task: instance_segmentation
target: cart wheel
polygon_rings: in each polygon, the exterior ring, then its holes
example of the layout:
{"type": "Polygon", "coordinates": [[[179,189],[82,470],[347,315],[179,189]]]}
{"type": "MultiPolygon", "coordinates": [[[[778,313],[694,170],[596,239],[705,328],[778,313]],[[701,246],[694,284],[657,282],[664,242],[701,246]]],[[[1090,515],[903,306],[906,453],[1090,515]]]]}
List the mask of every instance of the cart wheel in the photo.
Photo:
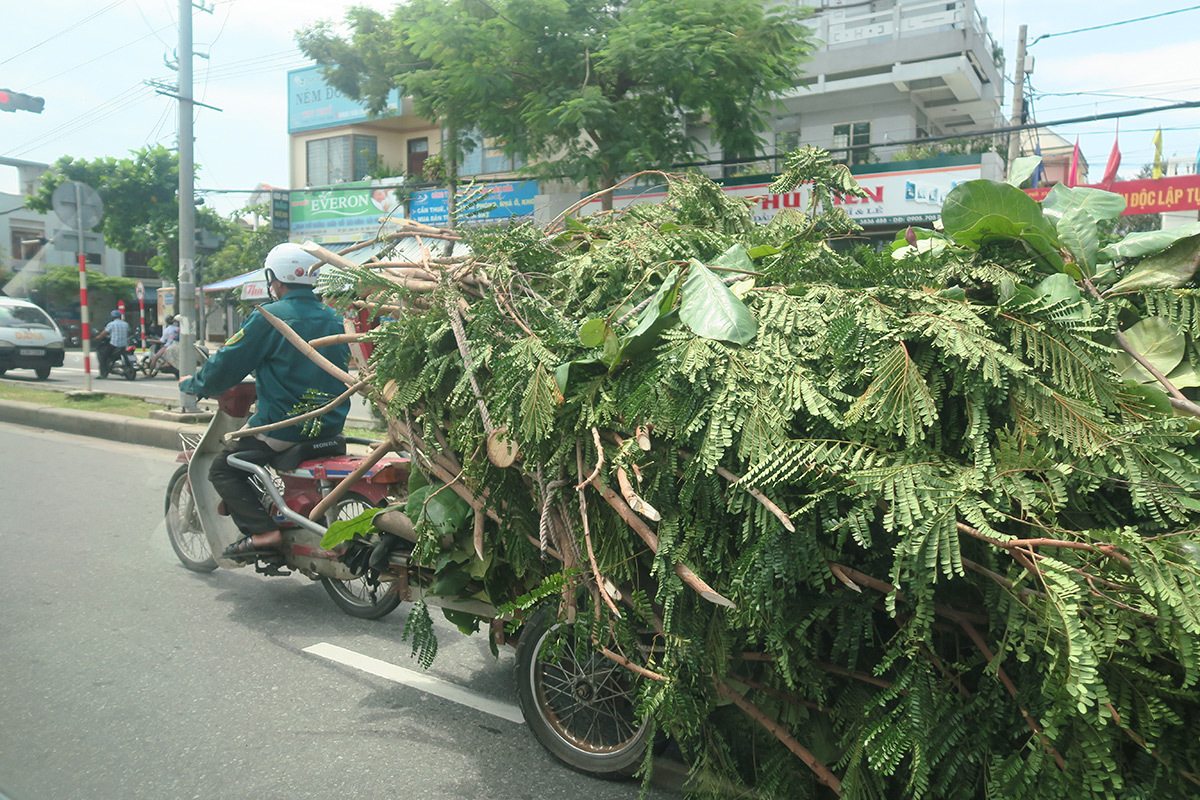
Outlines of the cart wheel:
{"type": "Polygon", "coordinates": [[[640,765],[646,749],[649,724],[636,712],[637,675],[598,653],[574,635],[573,627],[557,620],[557,605],[549,602],[536,610],[521,630],[516,653],[518,699],[525,721],[541,744],[554,756],[573,769],[601,778],[620,779],[631,777],[640,765]]]}

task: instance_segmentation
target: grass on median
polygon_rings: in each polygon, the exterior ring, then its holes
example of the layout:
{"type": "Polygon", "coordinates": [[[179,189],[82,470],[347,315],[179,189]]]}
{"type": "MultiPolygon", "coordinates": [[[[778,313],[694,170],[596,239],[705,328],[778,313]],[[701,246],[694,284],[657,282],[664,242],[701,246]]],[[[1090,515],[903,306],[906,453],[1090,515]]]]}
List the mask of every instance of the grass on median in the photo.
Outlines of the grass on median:
{"type": "MultiPolygon", "coordinates": [[[[97,392],[92,397],[72,396],[56,390],[38,389],[0,380],[0,399],[34,403],[44,406],[101,412],[136,418],[148,419],[150,411],[165,408],[160,404],[156,405],[135,397],[97,392]]],[[[384,429],[346,427],[345,435],[383,440],[387,436],[384,429]]]]}
{"type": "Polygon", "coordinates": [[[110,395],[98,392],[89,397],[71,396],[59,391],[33,388],[6,382],[0,382],[0,399],[34,403],[45,406],[102,412],[144,419],[149,418],[150,411],[162,407],[150,404],[138,398],[119,395],[110,395]]]}

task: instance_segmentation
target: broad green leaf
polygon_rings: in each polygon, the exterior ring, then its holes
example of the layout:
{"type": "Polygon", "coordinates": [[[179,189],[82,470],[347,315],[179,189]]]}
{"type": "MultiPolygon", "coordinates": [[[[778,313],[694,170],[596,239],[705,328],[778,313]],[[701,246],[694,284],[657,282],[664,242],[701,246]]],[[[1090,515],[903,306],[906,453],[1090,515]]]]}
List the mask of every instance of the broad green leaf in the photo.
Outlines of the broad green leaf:
{"type": "MultiPolygon", "coordinates": [[[[1185,337],[1167,319],[1160,317],[1149,317],[1130,327],[1124,332],[1130,346],[1162,374],[1169,375],[1183,360],[1186,344],[1185,337]]],[[[1143,383],[1155,382],[1155,378],[1129,355],[1123,351],[1117,351],[1114,360],[1122,380],[1133,380],[1143,383]]]]}
{"type": "Polygon", "coordinates": [[[781,247],[770,245],[760,245],[749,249],[748,254],[751,259],[757,259],[783,252],[781,247]]]}
{"type": "Polygon", "coordinates": [[[689,275],[683,285],[679,315],[681,320],[688,328],[701,337],[739,344],[748,344],[757,334],[757,323],[747,307],[727,288],[715,274],[696,259],[690,259],[689,275]]]}
{"type": "Polygon", "coordinates": [[[454,534],[472,514],[471,507],[451,489],[446,488],[441,484],[430,484],[410,494],[404,511],[415,523],[419,523],[423,515],[438,535],[454,534]]]}
{"type": "Polygon", "coordinates": [[[374,517],[382,510],[377,508],[370,508],[351,519],[334,521],[323,535],[320,544],[320,548],[328,550],[354,538],[358,535],[366,536],[376,531],[373,523],[374,517]]]}
{"type": "Polygon", "coordinates": [[[747,252],[743,246],[739,244],[734,244],[715,260],[713,266],[750,272],[755,271],[755,265],[747,252]]]}
{"type": "Polygon", "coordinates": [[[1099,239],[1095,220],[1083,209],[1076,207],[1068,210],[1058,219],[1057,232],[1061,242],[1073,256],[1076,264],[1084,276],[1094,275],[1099,249],[1099,239]]]}
{"type": "Polygon", "coordinates": [[[1116,219],[1126,209],[1126,201],[1121,195],[1090,187],[1067,187],[1062,184],[1055,184],[1041,203],[1043,211],[1049,217],[1060,218],[1072,210],[1082,210],[1095,222],[1116,219]]]}
{"type": "Polygon", "coordinates": [[[1101,250],[1101,258],[1120,259],[1139,257],[1161,252],[1180,240],[1200,234],[1200,221],[1175,228],[1164,230],[1131,233],[1121,241],[1107,246],[1101,250]]]}
{"type": "Polygon", "coordinates": [[[1168,380],[1178,389],[1200,387],[1200,374],[1191,363],[1185,360],[1177,367],[1172,372],[1167,375],[1168,380]]]}
{"type": "Polygon", "coordinates": [[[1142,405],[1159,414],[1166,415],[1171,415],[1173,411],[1169,395],[1157,384],[1145,384],[1130,380],[1125,380],[1121,388],[1123,394],[1136,396],[1142,405]]]}
{"type": "Polygon", "coordinates": [[[1037,168],[1042,162],[1042,156],[1034,156],[1016,157],[1011,167],[1006,182],[1011,185],[1019,188],[1026,184],[1032,177],[1037,168]]]}
{"type": "Polygon", "coordinates": [[[641,312],[636,325],[625,337],[630,338],[636,337],[646,332],[657,322],[659,317],[673,306],[679,279],[680,273],[678,268],[673,268],[656,291],[647,307],[641,312]]]}
{"type": "Polygon", "coordinates": [[[1200,234],[1186,239],[1179,240],[1162,252],[1145,258],[1132,269],[1129,273],[1112,287],[1112,292],[1139,291],[1149,289],[1173,289],[1182,287],[1191,281],[1197,269],[1197,260],[1200,256],[1200,234]]]}
{"type": "Polygon", "coordinates": [[[592,348],[600,346],[604,341],[607,324],[604,319],[591,319],[583,323],[580,328],[579,337],[583,345],[587,347],[592,348]]]}
{"type": "Polygon", "coordinates": [[[987,241],[1002,240],[1021,242],[1046,268],[1061,272],[1065,266],[1058,252],[1058,238],[1053,225],[1045,218],[1039,205],[1020,189],[1001,182],[986,180],[973,180],[958,185],[948,195],[942,210],[942,221],[945,230],[957,243],[977,249],[987,241]]]}

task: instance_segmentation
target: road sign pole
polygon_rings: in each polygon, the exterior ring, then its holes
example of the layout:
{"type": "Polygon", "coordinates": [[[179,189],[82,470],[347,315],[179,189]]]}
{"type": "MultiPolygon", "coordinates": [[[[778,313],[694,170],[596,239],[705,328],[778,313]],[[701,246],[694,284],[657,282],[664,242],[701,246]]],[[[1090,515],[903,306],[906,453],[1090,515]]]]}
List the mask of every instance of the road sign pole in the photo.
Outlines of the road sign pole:
{"type": "Polygon", "coordinates": [[[81,330],[82,347],[85,375],[85,391],[90,393],[92,389],[92,379],[90,367],[90,332],[88,299],[87,295],[86,252],[84,237],[83,214],[83,203],[81,193],[81,185],[77,182],[74,187],[77,216],[78,250],[78,259],[80,274],[81,330]]]}

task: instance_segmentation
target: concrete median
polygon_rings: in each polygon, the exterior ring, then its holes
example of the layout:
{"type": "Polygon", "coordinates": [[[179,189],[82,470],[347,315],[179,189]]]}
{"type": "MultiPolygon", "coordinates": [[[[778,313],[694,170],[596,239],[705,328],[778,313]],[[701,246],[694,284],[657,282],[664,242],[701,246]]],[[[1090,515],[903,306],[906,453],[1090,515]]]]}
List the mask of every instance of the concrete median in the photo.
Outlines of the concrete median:
{"type": "Polygon", "coordinates": [[[180,448],[180,433],[199,434],[205,426],[157,420],[135,418],[106,413],[62,408],[17,401],[0,399],[0,421],[133,444],[175,450],[180,448]]]}

